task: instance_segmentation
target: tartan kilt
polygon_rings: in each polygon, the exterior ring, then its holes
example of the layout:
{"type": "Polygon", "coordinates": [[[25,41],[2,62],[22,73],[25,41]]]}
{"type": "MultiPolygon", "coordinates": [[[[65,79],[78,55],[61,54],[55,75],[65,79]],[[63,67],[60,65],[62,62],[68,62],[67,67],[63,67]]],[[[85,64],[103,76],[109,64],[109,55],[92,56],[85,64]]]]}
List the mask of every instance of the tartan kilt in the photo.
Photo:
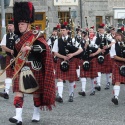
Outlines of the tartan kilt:
{"type": "Polygon", "coordinates": [[[104,73],[111,73],[112,71],[112,59],[110,58],[110,54],[109,54],[105,55],[105,57],[104,62],[101,67],[101,72],[104,73]]]}
{"type": "Polygon", "coordinates": [[[98,61],[98,57],[96,57],[96,60],[95,60],[97,68],[97,72],[101,72],[102,68],[102,64],[99,64],[98,61]]]}
{"type": "Polygon", "coordinates": [[[77,68],[78,70],[80,65],[81,67],[81,63],[83,60],[79,58],[77,60],[78,62],[78,66],[77,68]]]}
{"type": "MultiPolygon", "coordinates": [[[[39,89],[37,90],[33,93],[31,94],[41,94],[43,90],[43,86],[40,84],[43,82],[43,78],[42,71],[41,72],[42,68],[41,70],[37,71],[33,69],[32,70],[31,63],[25,63],[24,66],[29,66],[37,81],[39,86],[39,89]]],[[[19,89],[19,78],[20,74],[19,76],[20,72],[19,72],[15,80],[14,81],[13,88],[13,92],[21,92],[19,89]]]]}
{"type": "Polygon", "coordinates": [[[60,66],[60,65],[63,60],[58,58],[58,59],[55,71],[55,78],[58,79],[66,80],[73,81],[77,81],[78,79],[77,75],[76,70],[78,66],[78,59],[76,58],[72,58],[69,62],[69,70],[66,72],[61,71],[60,66]]]}
{"type": "Polygon", "coordinates": [[[54,68],[55,70],[56,68],[57,63],[54,62],[54,54],[52,52],[52,56],[54,68]]]}
{"type": "Polygon", "coordinates": [[[125,77],[120,75],[119,70],[120,66],[124,65],[124,62],[119,62],[114,60],[113,63],[112,76],[112,83],[116,84],[114,83],[118,82],[122,82],[125,83],[125,77]]]}
{"type": "MultiPolygon", "coordinates": [[[[10,65],[10,67],[6,69],[6,77],[12,78],[13,76],[13,69],[11,67],[10,65]]],[[[10,63],[11,57],[10,56],[6,56],[6,65],[7,67],[10,63]]]]}
{"type": "Polygon", "coordinates": [[[89,71],[85,71],[83,68],[83,66],[84,60],[81,60],[80,69],[80,75],[81,79],[83,77],[89,78],[93,78],[98,77],[98,73],[96,72],[98,72],[97,67],[97,62],[96,64],[97,60],[96,62],[97,58],[93,58],[90,62],[90,67],[89,71]]]}

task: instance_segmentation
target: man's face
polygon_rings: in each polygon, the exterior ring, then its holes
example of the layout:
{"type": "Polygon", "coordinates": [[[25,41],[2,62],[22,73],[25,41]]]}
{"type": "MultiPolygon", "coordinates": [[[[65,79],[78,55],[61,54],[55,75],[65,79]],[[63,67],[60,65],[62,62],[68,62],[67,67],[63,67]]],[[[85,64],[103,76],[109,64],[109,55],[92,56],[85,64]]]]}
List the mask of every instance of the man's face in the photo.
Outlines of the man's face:
{"type": "Polygon", "coordinates": [[[68,34],[68,30],[64,29],[61,29],[61,32],[62,36],[66,36],[68,34]]]}
{"type": "Polygon", "coordinates": [[[8,24],[8,28],[9,32],[14,32],[14,25],[12,24],[8,24]]]}
{"type": "Polygon", "coordinates": [[[99,28],[98,30],[100,34],[104,34],[105,30],[103,28],[99,28]]]}
{"type": "Polygon", "coordinates": [[[20,33],[23,33],[27,31],[29,27],[29,24],[27,23],[21,22],[19,23],[18,24],[18,25],[20,33]]]}
{"type": "Polygon", "coordinates": [[[89,30],[89,33],[94,33],[94,31],[91,27],[89,30]]]}
{"type": "Polygon", "coordinates": [[[80,37],[82,32],[80,30],[79,32],[78,30],[78,34],[80,37]]]}
{"type": "Polygon", "coordinates": [[[53,35],[57,36],[57,30],[54,30],[53,33],[53,35]]]}
{"type": "Polygon", "coordinates": [[[117,41],[121,41],[122,39],[121,35],[117,34],[116,33],[115,38],[117,41]]]}
{"type": "Polygon", "coordinates": [[[115,34],[115,30],[111,30],[111,32],[110,30],[111,34],[115,34]]]}

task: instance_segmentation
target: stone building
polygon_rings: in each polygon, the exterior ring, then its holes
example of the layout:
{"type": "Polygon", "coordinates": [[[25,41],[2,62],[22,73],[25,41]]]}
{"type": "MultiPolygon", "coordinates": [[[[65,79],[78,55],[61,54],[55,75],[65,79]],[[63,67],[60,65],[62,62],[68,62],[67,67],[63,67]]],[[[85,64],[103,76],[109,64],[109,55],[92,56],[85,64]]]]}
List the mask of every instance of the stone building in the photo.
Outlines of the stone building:
{"type": "MultiPolygon", "coordinates": [[[[6,8],[6,24],[12,17],[12,7],[14,2],[17,1],[30,1],[34,3],[36,13],[35,14],[35,21],[33,25],[37,25],[40,26],[41,29],[44,29],[46,24],[46,16],[48,17],[49,21],[49,30],[47,35],[49,36],[51,34],[52,30],[52,28],[58,24],[60,22],[62,23],[66,21],[69,22],[69,18],[72,18],[74,23],[74,27],[77,27],[79,24],[84,30],[88,25],[88,27],[95,26],[95,30],[100,23],[104,23],[108,25],[107,26],[113,25],[115,27],[121,26],[125,24],[125,0],[14,0],[10,0],[10,6],[6,8]],[[62,2],[62,4],[58,5],[58,6],[54,4],[54,1],[58,1],[62,2]],[[78,5],[71,5],[73,1],[77,2],[78,1],[78,5]],[[67,3],[64,7],[63,4],[64,3],[67,3]]],[[[0,19],[1,21],[1,17],[0,15],[0,19]]],[[[1,23],[0,26],[1,28],[1,23]]]]}

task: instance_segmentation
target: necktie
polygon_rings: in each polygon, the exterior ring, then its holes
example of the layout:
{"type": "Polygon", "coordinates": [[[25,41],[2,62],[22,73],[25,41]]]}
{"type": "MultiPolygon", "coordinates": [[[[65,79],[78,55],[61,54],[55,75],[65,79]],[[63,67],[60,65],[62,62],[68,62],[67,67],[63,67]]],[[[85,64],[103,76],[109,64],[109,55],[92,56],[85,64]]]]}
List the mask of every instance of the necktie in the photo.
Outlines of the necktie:
{"type": "Polygon", "coordinates": [[[64,42],[66,42],[66,37],[64,37],[64,42]]]}
{"type": "Polygon", "coordinates": [[[123,45],[123,43],[121,41],[120,44],[121,48],[123,45]]]}
{"type": "Polygon", "coordinates": [[[10,33],[10,38],[8,39],[13,39],[13,33],[10,33]]]}
{"type": "Polygon", "coordinates": [[[100,35],[100,38],[102,42],[102,35],[100,35]]]}

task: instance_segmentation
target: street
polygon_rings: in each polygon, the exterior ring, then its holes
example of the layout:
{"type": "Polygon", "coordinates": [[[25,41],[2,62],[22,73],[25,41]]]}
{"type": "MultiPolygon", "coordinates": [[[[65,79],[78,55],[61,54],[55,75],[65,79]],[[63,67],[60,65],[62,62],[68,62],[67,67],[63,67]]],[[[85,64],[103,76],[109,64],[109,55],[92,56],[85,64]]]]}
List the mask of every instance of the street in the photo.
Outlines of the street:
{"type": "MultiPolygon", "coordinates": [[[[125,89],[124,85],[121,85],[121,90],[119,98],[119,104],[120,105],[116,106],[111,102],[111,98],[113,97],[112,92],[112,84],[110,90],[104,90],[105,86],[105,77],[106,76],[102,75],[102,88],[100,92],[96,91],[96,92],[95,96],[90,96],[90,91],[89,91],[91,87],[88,79],[87,82],[87,90],[86,97],[79,96],[77,93],[81,90],[81,83],[77,81],[74,99],[74,102],[68,102],[68,87],[66,83],[65,82],[64,89],[64,93],[63,95],[64,103],[60,104],[56,102],[56,107],[54,107],[52,111],[41,111],[41,119],[39,123],[36,124],[41,125],[125,125],[125,98],[124,94],[125,92],[124,87],[125,89]]],[[[13,97],[14,95],[11,90],[10,94],[10,98],[11,99],[7,100],[0,98],[1,107],[0,105],[0,121],[1,125],[12,125],[8,120],[9,118],[14,116],[15,114],[15,109],[13,105],[13,97]]],[[[25,95],[23,115],[23,125],[35,125],[31,121],[33,109],[33,106],[32,95],[25,95]]],[[[0,91],[3,91],[3,88],[1,86],[0,91]]]]}

